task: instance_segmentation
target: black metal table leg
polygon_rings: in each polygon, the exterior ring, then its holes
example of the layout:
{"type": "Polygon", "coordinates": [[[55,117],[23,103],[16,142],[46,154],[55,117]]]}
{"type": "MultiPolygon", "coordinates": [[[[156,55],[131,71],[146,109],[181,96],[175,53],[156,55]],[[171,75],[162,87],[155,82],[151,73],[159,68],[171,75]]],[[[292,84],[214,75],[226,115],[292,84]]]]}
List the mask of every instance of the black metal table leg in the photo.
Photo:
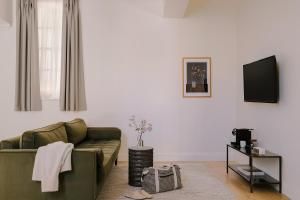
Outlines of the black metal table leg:
{"type": "Polygon", "coordinates": [[[250,170],[250,192],[253,193],[253,161],[252,156],[249,156],[249,160],[250,170]]]}
{"type": "Polygon", "coordinates": [[[227,160],[226,165],[227,173],[228,175],[228,158],[229,160],[228,150],[229,148],[227,144],[227,160]]]}
{"type": "Polygon", "coordinates": [[[283,158],[279,157],[279,192],[282,193],[282,159],[283,158]]]}

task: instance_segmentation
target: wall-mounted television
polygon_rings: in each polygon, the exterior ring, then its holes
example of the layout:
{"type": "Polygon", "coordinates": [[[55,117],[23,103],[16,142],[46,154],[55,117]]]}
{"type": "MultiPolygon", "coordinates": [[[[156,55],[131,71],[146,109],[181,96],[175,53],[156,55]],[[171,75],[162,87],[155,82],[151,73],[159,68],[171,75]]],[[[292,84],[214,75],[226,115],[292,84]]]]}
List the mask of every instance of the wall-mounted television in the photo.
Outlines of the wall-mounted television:
{"type": "Polygon", "coordinates": [[[278,103],[279,94],[278,79],[278,74],[276,58],[275,56],[271,56],[245,65],[243,67],[244,89],[244,102],[252,102],[273,103],[278,103]]]}

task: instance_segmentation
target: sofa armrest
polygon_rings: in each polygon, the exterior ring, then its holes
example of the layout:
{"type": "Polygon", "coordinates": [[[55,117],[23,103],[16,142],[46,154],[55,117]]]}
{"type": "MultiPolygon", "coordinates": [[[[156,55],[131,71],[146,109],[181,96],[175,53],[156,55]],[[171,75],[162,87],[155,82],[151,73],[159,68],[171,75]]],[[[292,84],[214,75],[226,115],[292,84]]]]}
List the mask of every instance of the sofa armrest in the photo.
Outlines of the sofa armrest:
{"type": "Polygon", "coordinates": [[[60,185],[59,191],[54,193],[42,193],[40,182],[32,181],[32,175],[35,157],[37,150],[29,149],[15,149],[13,150],[0,150],[0,172],[1,176],[0,181],[0,199],[30,199],[34,200],[39,199],[83,199],[92,200],[96,199],[98,193],[97,184],[97,175],[99,167],[97,164],[99,162],[99,158],[98,154],[102,151],[98,149],[74,149],[72,153],[72,171],[61,173],[59,177],[60,179],[59,183],[60,185]]]}
{"type": "Polygon", "coordinates": [[[20,136],[16,136],[18,137],[15,137],[8,139],[0,141],[0,150],[3,149],[19,149],[20,136]]]}
{"type": "Polygon", "coordinates": [[[97,140],[120,140],[121,138],[121,130],[117,128],[111,127],[88,127],[87,130],[87,138],[97,140]]]}

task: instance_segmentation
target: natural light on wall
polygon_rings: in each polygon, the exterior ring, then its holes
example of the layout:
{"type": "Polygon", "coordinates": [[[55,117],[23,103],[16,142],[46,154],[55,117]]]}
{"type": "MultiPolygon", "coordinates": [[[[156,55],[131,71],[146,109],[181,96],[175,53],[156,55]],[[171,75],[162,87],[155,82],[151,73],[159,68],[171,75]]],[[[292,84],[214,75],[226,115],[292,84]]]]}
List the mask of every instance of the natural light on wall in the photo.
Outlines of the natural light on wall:
{"type": "Polygon", "coordinates": [[[55,99],[59,99],[60,85],[61,63],[61,50],[62,26],[63,4],[63,0],[38,0],[38,21],[39,43],[39,56],[40,78],[40,84],[41,96],[43,100],[55,99]]]}

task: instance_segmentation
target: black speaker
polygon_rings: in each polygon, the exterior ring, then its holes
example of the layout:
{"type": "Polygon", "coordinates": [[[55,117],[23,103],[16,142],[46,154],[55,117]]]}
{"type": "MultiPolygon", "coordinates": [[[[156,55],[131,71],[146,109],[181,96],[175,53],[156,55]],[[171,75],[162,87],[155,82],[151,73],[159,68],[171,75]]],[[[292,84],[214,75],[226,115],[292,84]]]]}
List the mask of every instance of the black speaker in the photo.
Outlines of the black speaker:
{"type": "Polygon", "coordinates": [[[246,147],[250,147],[251,145],[251,131],[254,129],[235,129],[237,128],[233,129],[232,133],[235,137],[236,135],[236,145],[239,146],[240,146],[240,141],[245,141],[246,143],[246,147]]]}

